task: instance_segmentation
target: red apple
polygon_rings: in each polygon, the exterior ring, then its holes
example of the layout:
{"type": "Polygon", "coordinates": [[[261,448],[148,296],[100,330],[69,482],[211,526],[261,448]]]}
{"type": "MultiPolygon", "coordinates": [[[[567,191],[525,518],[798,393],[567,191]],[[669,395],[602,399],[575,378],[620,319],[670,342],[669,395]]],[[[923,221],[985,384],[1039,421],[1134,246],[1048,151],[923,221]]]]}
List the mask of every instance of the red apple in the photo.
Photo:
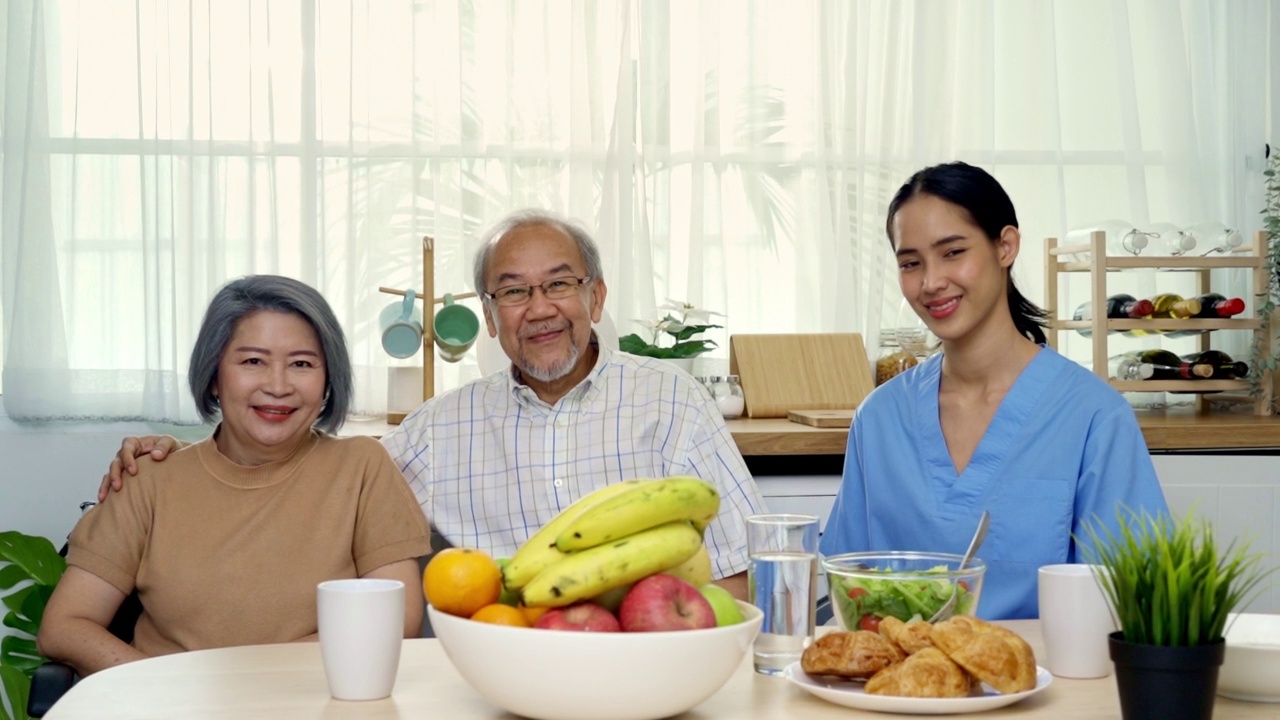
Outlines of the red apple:
{"type": "Polygon", "coordinates": [[[586,601],[563,607],[550,609],[537,620],[533,627],[544,629],[589,632],[620,632],[619,620],[606,609],[597,603],[586,601]]]}
{"type": "Polygon", "coordinates": [[[656,574],[638,581],[623,599],[618,613],[623,632],[646,632],[684,630],[716,627],[717,621],[713,608],[696,587],[685,581],[667,574],[656,574]]]}

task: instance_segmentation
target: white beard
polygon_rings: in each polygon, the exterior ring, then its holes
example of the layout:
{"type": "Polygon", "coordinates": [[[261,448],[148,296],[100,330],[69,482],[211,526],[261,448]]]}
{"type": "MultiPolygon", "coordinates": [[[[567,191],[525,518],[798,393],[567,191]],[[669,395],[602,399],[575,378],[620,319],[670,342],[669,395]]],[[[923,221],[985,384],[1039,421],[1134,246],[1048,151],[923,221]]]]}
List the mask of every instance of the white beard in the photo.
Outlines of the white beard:
{"type": "Polygon", "coordinates": [[[551,382],[561,379],[572,372],[580,356],[580,352],[576,344],[572,344],[567,359],[547,367],[540,367],[533,365],[523,354],[518,360],[517,365],[523,374],[542,382],[551,382]]]}

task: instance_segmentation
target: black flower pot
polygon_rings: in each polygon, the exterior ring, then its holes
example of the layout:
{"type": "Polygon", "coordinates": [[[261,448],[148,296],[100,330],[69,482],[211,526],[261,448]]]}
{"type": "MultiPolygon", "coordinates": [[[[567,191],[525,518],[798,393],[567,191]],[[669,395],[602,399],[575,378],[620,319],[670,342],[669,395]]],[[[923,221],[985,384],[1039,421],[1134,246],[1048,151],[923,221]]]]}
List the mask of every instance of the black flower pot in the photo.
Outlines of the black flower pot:
{"type": "Polygon", "coordinates": [[[1208,720],[1212,718],[1219,668],[1223,662],[1225,651],[1225,640],[1221,639],[1206,645],[1171,647],[1132,643],[1125,641],[1120,631],[1109,635],[1110,655],[1114,663],[1122,716],[1126,720],[1208,720]]]}

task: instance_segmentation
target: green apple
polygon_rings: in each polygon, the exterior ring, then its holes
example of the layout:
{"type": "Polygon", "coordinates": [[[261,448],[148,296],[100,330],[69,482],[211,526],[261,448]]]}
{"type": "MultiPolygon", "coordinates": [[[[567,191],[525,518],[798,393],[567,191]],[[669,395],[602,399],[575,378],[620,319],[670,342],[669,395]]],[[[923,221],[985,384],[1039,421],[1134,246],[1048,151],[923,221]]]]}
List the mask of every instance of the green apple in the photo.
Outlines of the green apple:
{"type": "MultiPolygon", "coordinates": [[[[501,593],[498,599],[498,603],[513,606],[519,606],[521,602],[521,596],[519,592],[507,588],[504,583],[501,593]]],[[[505,570],[506,566],[510,562],[510,558],[499,558],[494,561],[498,566],[500,570],[505,570]]]]}
{"type": "Polygon", "coordinates": [[[729,591],[715,584],[706,584],[699,587],[699,591],[711,606],[715,615],[717,626],[733,625],[743,621],[743,616],[735,598],[729,591]]]}

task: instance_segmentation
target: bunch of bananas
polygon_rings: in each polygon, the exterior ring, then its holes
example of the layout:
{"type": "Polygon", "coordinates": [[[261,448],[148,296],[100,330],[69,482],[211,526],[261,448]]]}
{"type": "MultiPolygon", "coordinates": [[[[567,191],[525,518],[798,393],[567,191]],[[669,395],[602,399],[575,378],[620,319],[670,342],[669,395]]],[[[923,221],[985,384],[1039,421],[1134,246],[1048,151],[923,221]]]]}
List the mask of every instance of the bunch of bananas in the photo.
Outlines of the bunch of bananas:
{"type": "Polygon", "coordinates": [[[713,486],[697,478],[673,477],[657,480],[630,480],[601,488],[575,502],[534,534],[517,552],[502,571],[506,589],[520,592],[525,605],[532,607],[556,607],[595,597],[653,574],[679,567],[701,553],[705,556],[702,540],[703,531],[719,511],[719,494],[713,486]]]}

